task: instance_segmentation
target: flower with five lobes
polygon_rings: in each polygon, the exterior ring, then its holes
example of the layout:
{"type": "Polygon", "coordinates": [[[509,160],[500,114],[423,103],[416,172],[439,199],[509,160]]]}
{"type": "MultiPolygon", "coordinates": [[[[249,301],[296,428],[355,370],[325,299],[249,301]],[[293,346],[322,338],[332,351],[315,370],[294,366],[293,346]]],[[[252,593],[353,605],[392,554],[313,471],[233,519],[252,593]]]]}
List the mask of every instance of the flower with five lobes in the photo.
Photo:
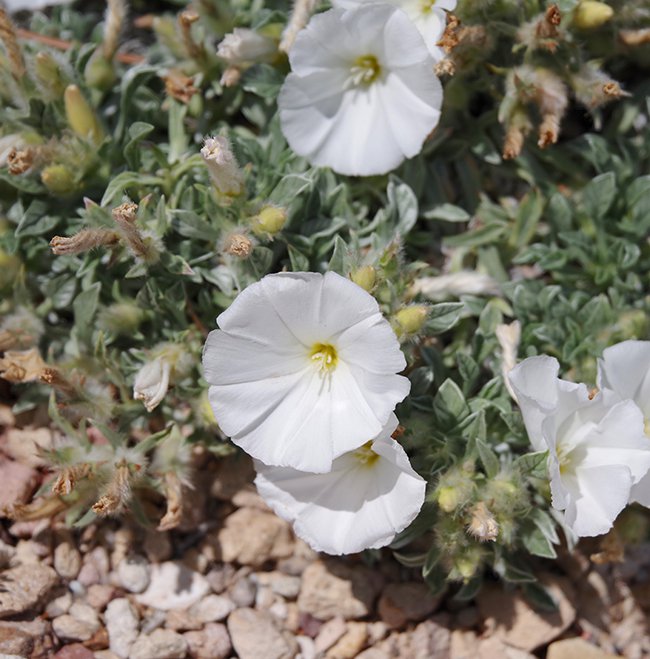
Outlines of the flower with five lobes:
{"type": "Polygon", "coordinates": [[[209,398],[219,425],[235,444],[266,465],[292,468],[317,473],[329,472],[335,458],[362,445],[380,432],[395,407],[410,391],[408,378],[396,374],[407,366],[395,335],[372,296],[351,281],[332,272],[325,274],[303,272],[268,275],[245,289],[217,319],[220,329],[210,332],[203,353],[204,376],[210,385],[209,398]]]}
{"type": "MultiPolygon", "coordinates": [[[[457,4],[457,0],[383,0],[388,4],[395,6],[405,12],[420,32],[429,51],[437,62],[444,57],[444,52],[437,44],[440,40],[445,30],[447,18],[446,12],[454,10],[457,4]]],[[[376,0],[333,0],[334,6],[349,9],[364,4],[376,3],[376,0]]]]}
{"type": "MultiPolygon", "coordinates": [[[[598,384],[601,389],[614,391],[620,398],[632,400],[641,410],[644,420],[644,430],[650,445],[650,341],[627,340],[605,349],[601,358],[598,363],[598,384]]],[[[650,471],[639,483],[632,488],[631,501],[650,507],[650,471]]]]}
{"type": "Polygon", "coordinates": [[[642,413],[632,400],[623,401],[612,391],[603,391],[591,399],[586,386],[558,379],[559,365],[556,359],[547,356],[529,357],[512,370],[509,377],[519,403],[529,437],[535,449],[549,451],[548,463],[553,507],[564,512],[567,525],[579,536],[594,536],[608,532],[617,516],[628,503],[631,489],[650,470],[650,442],[644,433],[642,413]]]}
{"type": "Polygon", "coordinates": [[[295,533],[309,544],[314,550],[336,555],[354,553],[370,548],[379,548],[388,544],[415,519],[424,501],[426,482],[412,469],[404,449],[390,436],[399,423],[392,413],[389,420],[377,437],[355,450],[345,453],[334,460],[331,471],[323,474],[313,474],[282,467],[270,467],[257,462],[255,483],[260,494],[266,502],[279,516],[293,524],[295,533]]]}
{"type": "Polygon", "coordinates": [[[434,62],[418,30],[404,12],[388,4],[364,5],[348,10],[335,8],[315,16],[298,35],[289,53],[292,72],[287,77],[278,98],[279,115],[283,132],[293,150],[308,159],[312,165],[328,166],[340,174],[363,176],[383,174],[397,167],[403,160],[419,154],[425,140],[439,121],[443,87],[433,72],[434,62]]]}

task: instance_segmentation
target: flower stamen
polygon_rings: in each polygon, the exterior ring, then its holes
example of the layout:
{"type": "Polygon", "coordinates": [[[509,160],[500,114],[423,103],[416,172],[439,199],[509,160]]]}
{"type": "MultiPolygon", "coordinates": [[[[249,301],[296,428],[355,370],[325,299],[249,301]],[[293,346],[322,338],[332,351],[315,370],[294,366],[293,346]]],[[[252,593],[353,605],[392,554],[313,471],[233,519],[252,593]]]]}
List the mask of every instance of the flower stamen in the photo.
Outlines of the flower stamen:
{"type": "Polygon", "coordinates": [[[436,4],[436,0],[421,0],[420,5],[421,13],[426,15],[432,11],[435,4],[436,4]]]}
{"type": "Polygon", "coordinates": [[[375,452],[373,451],[372,447],[373,441],[371,440],[367,442],[353,453],[353,457],[364,467],[372,467],[376,463],[380,456],[375,452]]]}
{"type": "Polygon", "coordinates": [[[370,54],[358,57],[355,61],[350,71],[351,75],[350,80],[354,86],[359,86],[363,85],[367,86],[375,82],[382,72],[381,66],[375,56],[370,54]]]}
{"type": "Polygon", "coordinates": [[[313,345],[310,354],[310,358],[317,368],[323,375],[334,370],[338,362],[338,355],[335,347],[330,344],[317,343],[313,345]]]}

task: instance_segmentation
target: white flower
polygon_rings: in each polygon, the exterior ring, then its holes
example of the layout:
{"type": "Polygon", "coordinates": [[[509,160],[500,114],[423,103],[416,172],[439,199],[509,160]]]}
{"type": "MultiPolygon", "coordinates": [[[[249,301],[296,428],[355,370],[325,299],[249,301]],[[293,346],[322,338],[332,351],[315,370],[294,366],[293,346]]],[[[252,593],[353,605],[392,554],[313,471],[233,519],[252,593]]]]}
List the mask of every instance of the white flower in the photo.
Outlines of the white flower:
{"type": "Polygon", "coordinates": [[[564,511],[567,524],[579,536],[595,536],[609,531],[616,517],[628,502],[632,486],[644,476],[650,467],[650,444],[644,436],[642,413],[632,401],[622,401],[614,392],[602,392],[591,400],[586,385],[571,383],[558,378],[559,364],[554,358],[540,356],[526,359],[511,372],[510,379],[516,394],[532,444],[538,450],[549,450],[549,467],[553,507],[564,511]]]}
{"type": "Polygon", "coordinates": [[[274,40],[264,36],[251,29],[241,28],[234,28],[233,32],[225,35],[223,39],[219,44],[217,50],[217,55],[226,61],[232,66],[241,66],[270,60],[277,52],[277,44],[274,40]]]}
{"type": "Polygon", "coordinates": [[[439,300],[451,297],[459,297],[463,295],[500,295],[500,284],[487,274],[469,270],[463,270],[458,272],[429,277],[424,277],[416,279],[411,289],[412,296],[419,293],[432,300],[439,300]]]}
{"type": "Polygon", "coordinates": [[[242,193],[244,189],[244,178],[228,140],[225,136],[220,135],[207,138],[200,152],[208,168],[210,177],[214,186],[219,193],[229,196],[236,196],[242,193]]]}
{"type": "Polygon", "coordinates": [[[144,364],[138,372],[135,378],[133,395],[135,400],[142,400],[148,412],[153,411],[162,401],[168,389],[171,369],[170,363],[160,357],[144,364]]]}
{"type": "MultiPolygon", "coordinates": [[[[445,12],[455,9],[458,0],[381,0],[404,11],[420,32],[431,55],[438,61],[444,57],[444,51],[436,45],[441,38],[445,30],[447,17],[445,12]]],[[[334,6],[350,8],[365,4],[369,4],[377,0],[334,0],[334,6]]]]}
{"type": "Polygon", "coordinates": [[[45,8],[45,7],[64,4],[70,4],[73,0],[4,0],[4,5],[9,13],[15,13],[21,11],[33,11],[45,8]]]}
{"type": "MultiPolygon", "coordinates": [[[[631,399],[640,409],[644,418],[644,427],[645,433],[650,444],[650,341],[628,340],[605,349],[599,363],[598,384],[601,389],[608,389],[613,391],[623,399],[631,399]]],[[[650,472],[632,489],[631,500],[650,507],[650,472]]]]}
{"type": "Polygon", "coordinates": [[[315,550],[337,555],[359,552],[367,548],[378,548],[389,544],[396,534],[408,526],[417,515],[424,501],[426,483],[412,468],[404,450],[390,435],[397,425],[397,418],[393,415],[377,437],[356,450],[346,453],[335,460],[329,473],[313,474],[282,467],[269,467],[257,462],[256,467],[258,473],[255,482],[259,492],[269,506],[280,516],[293,524],[295,532],[315,550]]]}
{"type": "Polygon", "coordinates": [[[433,72],[434,63],[418,31],[403,12],[389,4],[362,5],[348,11],[338,8],[316,15],[298,35],[289,54],[292,69],[281,90],[278,101],[282,130],[292,149],[315,165],[328,166],[340,174],[365,176],[385,173],[397,167],[403,160],[419,153],[426,138],[438,123],[442,101],[442,86],[433,72]]]}
{"type": "Polygon", "coordinates": [[[318,473],[330,471],[333,458],[356,448],[380,432],[397,403],[408,395],[410,381],[396,373],[404,369],[406,363],[393,330],[383,317],[374,298],[354,283],[332,272],[323,275],[315,273],[282,273],[268,276],[246,288],[217,320],[220,329],[210,333],[204,349],[203,360],[206,380],[210,383],[209,397],[219,426],[237,445],[267,465],[288,467],[318,473]]]}

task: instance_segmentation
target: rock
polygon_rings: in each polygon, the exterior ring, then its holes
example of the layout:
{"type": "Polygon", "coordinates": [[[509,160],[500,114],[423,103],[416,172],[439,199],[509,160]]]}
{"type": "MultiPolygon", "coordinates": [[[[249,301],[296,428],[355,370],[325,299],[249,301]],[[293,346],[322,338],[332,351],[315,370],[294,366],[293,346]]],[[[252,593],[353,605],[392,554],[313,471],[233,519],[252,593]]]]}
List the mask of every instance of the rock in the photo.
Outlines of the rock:
{"type": "Polygon", "coordinates": [[[146,591],[136,597],[137,602],[153,608],[165,611],[188,608],[197,602],[209,592],[210,588],[206,579],[200,574],[191,570],[181,562],[165,562],[150,566],[150,582],[146,591]]]}
{"type": "Polygon", "coordinates": [[[21,504],[27,502],[38,485],[40,479],[37,472],[24,464],[0,456],[0,481],[3,485],[0,489],[0,510],[5,507],[9,508],[14,504],[21,504]]]}
{"type": "Polygon", "coordinates": [[[249,577],[242,577],[234,583],[229,592],[230,599],[234,602],[236,606],[241,608],[250,606],[255,602],[256,596],[256,586],[249,577]]]}
{"type": "Polygon", "coordinates": [[[22,657],[26,657],[31,655],[33,650],[34,644],[33,638],[27,633],[18,629],[0,628],[0,653],[10,655],[16,655],[22,657]]]}
{"type": "Polygon", "coordinates": [[[211,486],[211,490],[210,494],[214,497],[223,501],[229,501],[241,490],[247,487],[255,491],[252,482],[255,476],[255,472],[252,459],[248,455],[238,452],[236,454],[220,459],[217,466],[217,471],[211,486]]]}
{"type": "Polygon", "coordinates": [[[11,635],[27,635],[32,639],[33,647],[30,656],[34,658],[49,657],[53,652],[54,643],[51,632],[51,627],[50,623],[40,618],[34,620],[24,621],[0,621],[0,633],[5,634],[4,630],[9,630],[11,635]]]}
{"type": "Polygon", "coordinates": [[[298,602],[300,610],[322,620],[327,620],[339,615],[347,619],[354,619],[366,616],[370,613],[381,585],[378,581],[374,572],[362,566],[352,566],[332,561],[324,562],[318,561],[309,566],[304,572],[298,602]]]}
{"type": "Polygon", "coordinates": [[[234,603],[228,598],[224,596],[214,595],[209,595],[192,606],[189,611],[191,615],[201,623],[219,622],[226,619],[229,614],[235,609],[234,603]]]}
{"type": "Polygon", "coordinates": [[[259,566],[267,561],[290,556],[293,551],[293,542],[292,533],[288,524],[273,514],[252,508],[241,508],[226,518],[224,526],[214,535],[210,536],[209,540],[214,546],[216,554],[224,562],[237,562],[243,565],[259,566]]]}
{"type": "Polygon", "coordinates": [[[358,656],[365,644],[368,636],[366,623],[360,622],[349,622],[345,633],[326,654],[327,659],[353,659],[358,656]]]}
{"type": "Polygon", "coordinates": [[[440,624],[436,621],[432,620],[426,620],[416,626],[414,630],[408,634],[410,647],[408,656],[412,659],[428,659],[440,657],[440,659],[447,659],[450,653],[451,639],[451,633],[447,626],[440,624]]]}
{"type": "Polygon", "coordinates": [[[441,597],[433,597],[426,584],[418,582],[389,584],[384,590],[379,600],[378,611],[382,620],[391,628],[400,628],[410,621],[420,621],[429,615],[437,608],[441,601],[441,597]]]}
{"type": "Polygon", "coordinates": [[[608,653],[580,638],[570,638],[551,643],[547,650],[546,659],[615,659],[616,655],[608,653]]]}
{"type": "Polygon", "coordinates": [[[507,592],[500,586],[489,586],[482,589],[477,598],[478,608],[488,627],[494,625],[494,634],[507,644],[529,652],[552,641],[565,631],[573,622],[576,616],[574,590],[568,579],[547,573],[539,579],[547,588],[558,604],[558,613],[536,612],[519,592],[507,592]]]}
{"type": "Polygon", "coordinates": [[[95,651],[94,655],[96,659],[120,659],[117,655],[109,650],[101,650],[99,651],[95,651]]]}
{"type": "MultiPolygon", "coordinates": [[[[493,636],[487,639],[479,639],[478,644],[477,659],[536,659],[535,656],[523,650],[507,645],[498,636],[493,636]]],[[[579,657],[574,658],[579,659],[579,657]]]]}
{"type": "Polygon", "coordinates": [[[232,646],[228,632],[225,625],[216,623],[207,623],[201,631],[195,631],[187,632],[184,636],[187,642],[190,656],[194,659],[225,659],[230,656],[232,650],[232,646]]]}
{"type": "Polygon", "coordinates": [[[336,643],[346,632],[346,625],[345,621],[342,617],[337,616],[323,624],[319,631],[314,643],[314,646],[317,653],[322,653],[326,651],[336,643]]]}
{"type": "Polygon", "coordinates": [[[23,565],[5,571],[0,574],[0,618],[12,616],[41,607],[45,603],[47,595],[58,581],[58,577],[55,571],[51,568],[41,564],[23,565]]]}
{"type": "MultiPolygon", "coordinates": [[[[214,567],[205,575],[213,591],[218,594],[222,593],[224,591],[233,583],[236,572],[235,568],[230,564],[221,564],[214,567]]],[[[245,605],[247,606],[251,603],[245,605]]]]}
{"type": "Polygon", "coordinates": [[[48,617],[54,618],[68,613],[73,601],[71,593],[67,591],[64,594],[51,600],[47,605],[45,611],[48,617]]]}
{"type": "Polygon", "coordinates": [[[300,654],[299,655],[300,659],[317,659],[317,654],[314,645],[314,641],[308,636],[299,635],[295,637],[295,639],[298,645],[300,654]]]}
{"type": "Polygon", "coordinates": [[[131,650],[130,659],[182,659],[186,656],[188,647],[186,639],[181,635],[173,631],[165,629],[157,629],[149,635],[140,635],[132,646],[131,650]]]}
{"type": "Polygon", "coordinates": [[[107,607],[104,618],[109,637],[109,646],[111,651],[119,657],[124,658],[128,657],[132,646],[138,636],[139,618],[136,610],[126,598],[120,598],[110,601],[107,607]]]}
{"type": "Polygon", "coordinates": [[[103,611],[104,609],[114,596],[115,590],[112,586],[105,584],[93,584],[88,587],[85,598],[88,604],[98,611],[103,611]]]}
{"type": "Polygon", "coordinates": [[[63,640],[89,641],[100,628],[100,623],[96,611],[88,605],[76,602],[70,607],[69,613],[55,618],[52,622],[53,629],[58,638],[63,640]]]}
{"type": "Polygon", "coordinates": [[[61,577],[69,580],[76,579],[81,568],[81,555],[74,545],[70,540],[67,539],[57,544],[54,550],[54,568],[61,577]]]}
{"type": "Polygon", "coordinates": [[[296,576],[290,576],[277,571],[261,572],[253,575],[258,584],[270,587],[273,592],[287,599],[296,599],[299,593],[301,585],[301,579],[296,576]]]}
{"type": "Polygon", "coordinates": [[[37,428],[27,427],[22,429],[13,427],[8,429],[2,436],[0,443],[0,447],[4,453],[13,459],[22,464],[32,468],[36,468],[46,466],[46,462],[43,458],[42,449],[52,449],[52,431],[48,428],[37,428]]]}
{"type": "Polygon", "coordinates": [[[154,531],[150,530],[146,532],[143,544],[143,549],[149,562],[156,563],[162,562],[170,559],[173,554],[173,548],[169,532],[154,531]]]}
{"type": "Polygon", "coordinates": [[[93,659],[96,655],[90,650],[83,645],[78,643],[66,645],[53,655],[53,659],[93,659]]]}
{"type": "Polygon", "coordinates": [[[128,591],[134,593],[141,593],[146,589],[150,581],[150,569],[146,557],[136,554],[131,554],[123,559],[119,564],[117,569],[118,577],[123,587],[128,591]]]}
{"type": "Polygon", "coordinates": [[[478,655],[478,649],[479,645],[476,633],[472,631],[462,630],[452,630],[450,640],[449,659],[475,659],[478,655]]]}
{"type": "Polygon", "coordinates": [[[227,624],[233,646],[240,659],[291,659],[296,656],[297,648],[294,640],[286,637],[277,629],[269,615],[248,608],[234,610],[229,616],[227,624]]]}
{"type": "Polygon", "coordinates": [[[164,627],[176,631],[200,630],[203,624],[190,614],[189,610],[172,610],[167,612],[165,618],[164,627]]]}
{"type": "Polygon", "coordinates": [[[109,556],[107,551],[103,546],[99,546],[84,555],[81,569],[76,579],[85,587],[95,584],[107,582],[110,566],[109,556]]]}

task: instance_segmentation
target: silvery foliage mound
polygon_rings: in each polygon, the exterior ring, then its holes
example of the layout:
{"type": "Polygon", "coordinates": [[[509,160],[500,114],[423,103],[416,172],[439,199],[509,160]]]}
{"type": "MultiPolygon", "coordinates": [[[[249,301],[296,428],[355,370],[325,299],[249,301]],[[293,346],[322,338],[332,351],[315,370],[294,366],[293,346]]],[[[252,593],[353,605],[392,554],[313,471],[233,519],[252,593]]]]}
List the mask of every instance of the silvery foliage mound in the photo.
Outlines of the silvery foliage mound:
{"type": "MultiPolygon", "coordinates": [[[[534,452],[503,375],[518,359],[543,353],[558,358],[563,378],[596,384],[596,357],[617,341],[648,338],[650,193],[647,71],[650,49],[643,35],[650,19],[644,1],[602,3],[563,1],[551,12],[543,2],[459,2],[445,36],[447,57],[439,70],[445,93],[440,123],[420,153],[387,176],[351,179],[311,165],[287,147],[275,103],[290,66],[280,51],[257,49],[254,61],[232,59],[216,45],[235,28],[249,28],[277,44],[291,12],[285,3],[204,1],[178,14],[135,3],[127,15],[123,4],[58,7],[45,14],[17,15],[31,31],[59,37],[72,45],[66,52],[32,39],[5,42],[0,71],[1,116],[0,183],[3,377],[9,381],[16,414],[46,408],[65,439],[48,454],[53,474],[34,503],[5,512],[23,520],[58,513],[77,526],[123,511],[166,529],[178,524],[194,444],[202,444],[218,456],[234,450],[214,422],[199,366],[204,337],[239,292],[268,273],[284,270],[340,273],[372,293],[402,341],[412,393],[396,410],[403,431],[398,439],[428,483],[427,499],[418,519],[391,544],[396,557],[408,566],[419,566],[432,590],[457,581],[459,599],[472,597],[490,572],[519,584],[541,604],[553,605],[533,577],[538,558],[554,559],[559,542],[573,539],[551,507],[545,450],[534,452]],[[208,136],[227,137],[240,168],[231,190],[220,190],[199,150],[208,136]]],[[[639,522],[632,509],[622,521],[622,531],[639,522]]]]}

